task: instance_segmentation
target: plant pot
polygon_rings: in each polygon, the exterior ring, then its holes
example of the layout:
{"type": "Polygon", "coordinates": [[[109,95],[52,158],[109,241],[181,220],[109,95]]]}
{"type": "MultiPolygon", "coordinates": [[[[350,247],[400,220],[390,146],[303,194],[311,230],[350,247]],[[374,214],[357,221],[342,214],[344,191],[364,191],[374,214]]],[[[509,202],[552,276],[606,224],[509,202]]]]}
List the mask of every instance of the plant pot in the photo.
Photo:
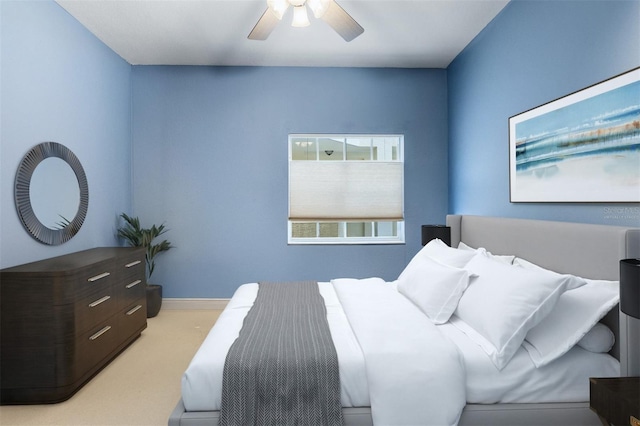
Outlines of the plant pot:
{"type": "Polygon", "coordinates": [[[161,308],[162,302],[162,286],[153,284],[147,284],[146,290],[147,308],[147,318],[152,318],[156,316],[159,312],[161,308]]]}

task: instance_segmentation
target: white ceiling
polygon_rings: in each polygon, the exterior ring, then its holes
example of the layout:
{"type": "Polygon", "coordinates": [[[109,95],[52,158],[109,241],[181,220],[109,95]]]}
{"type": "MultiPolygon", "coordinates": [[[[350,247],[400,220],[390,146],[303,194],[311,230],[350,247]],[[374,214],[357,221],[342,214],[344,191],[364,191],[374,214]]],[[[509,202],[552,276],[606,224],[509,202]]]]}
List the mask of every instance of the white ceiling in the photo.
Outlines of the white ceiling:
{"type": "Polygon", "coordinates": [[[266,8],[266,0],[56,0],[59,4],[108,46],[132,65],[210,65],[233,66],[313,66],[360,67],[445,68],[502,9],[509,0],[338,0],[339,4],[365,29],[364,33],[353,41],[347,43],[322,20],[317,20],[309,13],[311,25],[305,28],[290,27],[291,7],[277,27],[266,41],[248,40],[247,36],[266,8]]]}

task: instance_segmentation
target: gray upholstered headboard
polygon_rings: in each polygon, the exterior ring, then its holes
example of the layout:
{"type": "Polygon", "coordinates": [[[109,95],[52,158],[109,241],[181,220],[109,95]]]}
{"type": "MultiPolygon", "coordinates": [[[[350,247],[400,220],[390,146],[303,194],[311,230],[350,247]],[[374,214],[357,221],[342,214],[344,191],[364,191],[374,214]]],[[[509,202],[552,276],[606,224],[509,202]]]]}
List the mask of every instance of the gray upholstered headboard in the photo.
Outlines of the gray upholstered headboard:
{"type": "MultiPolygon", "coordinates": [[[[517,256],[554,271],[594,279],[619,280],[619,260],[629,258],[640,258],[640,228],[636,228],[564,222],[465,215],[447,215],[447,225],[451,227],[451,244],[454,248],[461,241],[472,247],[483,247],[494,254],[508,254],[517,256]]],[[[620,329],[618,309],[614,309],[601,321],[610,327],[616,335],[616,345],[610,352],[620,360],[620,329]]]]}
{"type": "Polygon", "coordinates": [[[452,246],[456,247],[460,240],[473,247],[483,247],[495,254],[512,254],[530,261],[549,269],[562,273],[567,273],[593,279],[619,280],[619,260],[629,258],[640,258],[640,228],[628,228],[624,227],[526,219],[503,218],[467,215],[447,215],[447,225],[451,227],[452,246]]]}

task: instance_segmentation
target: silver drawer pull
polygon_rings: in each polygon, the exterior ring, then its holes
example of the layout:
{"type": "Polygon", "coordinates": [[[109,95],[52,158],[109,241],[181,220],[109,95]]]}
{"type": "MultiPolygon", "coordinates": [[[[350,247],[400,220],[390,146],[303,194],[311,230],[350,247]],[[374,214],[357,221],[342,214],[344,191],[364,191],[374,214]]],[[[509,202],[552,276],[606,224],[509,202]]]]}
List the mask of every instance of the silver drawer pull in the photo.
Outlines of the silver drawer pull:
{"type": "Polygon", "coordinates": [[[141,261],[139,260],[132,262],[125,265],[126,268],[129,268],[137,265],[141,263],[141,261]]]}
{"type": "Polygon", "coordinates": [[[110,275],[110,273],[108,272],[104,272],[104,273],[97,275],[88,279],[89,282],[94,282],[106,277],[110,275]]]}
{"type": "Polygon", "coordinates": [[[128,316],[133,314],[138,311],[138,310],[142,308],[142,305],[137,305],[137,306],[133,308],[127,312],[126,313],[128,316]]]}
{"type": "Polygon", "coordinates": [[[95,340],[111,329],[111,326],[105,326],[105,327],[101,329],[101,330],[89,337],[89,340],[95,340]]]}
{"type": "Polygon", "coordinates": [[[89,304],[89,307],[92,308],[99,305],[104,302],[110,299],[112,297],[108,295],[107,295],[89,304]]]}
{"type": "Polygon", "coordinates": [[[140,282],[141,284],[141,280],[137,280],[133,282],[132,282],[124,287],[127,289],[130,289],[135,286],[139,284],[140,282]]]}

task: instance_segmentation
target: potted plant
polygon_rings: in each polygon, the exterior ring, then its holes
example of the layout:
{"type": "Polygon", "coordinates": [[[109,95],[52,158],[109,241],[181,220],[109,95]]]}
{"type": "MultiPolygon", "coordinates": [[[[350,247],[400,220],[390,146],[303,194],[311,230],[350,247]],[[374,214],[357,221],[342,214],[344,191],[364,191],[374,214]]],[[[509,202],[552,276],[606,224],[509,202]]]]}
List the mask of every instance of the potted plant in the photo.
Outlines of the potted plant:
{"type": "Polygon", "coordinates": [[[150,228],[141,228],[139,217],[131,217],[124,213],[120,215],[125,222],[123,226],[118,229],[118,236],[126,240],[130,246],[139,247],[144,247],[146,251],[145,256],[146,263],[147,285],[146,291],[147,299],[147,317],[151,318],[156,316],[161,308],[162,300],[162,285],[150,284],[149,282],[155,267],[155,259],[157,255],[172,248],[171,243],[166,239],[158,243],[152,243],[156,238],[168,231],[163,223],[159,226],[154,225],[150,228]]]}

